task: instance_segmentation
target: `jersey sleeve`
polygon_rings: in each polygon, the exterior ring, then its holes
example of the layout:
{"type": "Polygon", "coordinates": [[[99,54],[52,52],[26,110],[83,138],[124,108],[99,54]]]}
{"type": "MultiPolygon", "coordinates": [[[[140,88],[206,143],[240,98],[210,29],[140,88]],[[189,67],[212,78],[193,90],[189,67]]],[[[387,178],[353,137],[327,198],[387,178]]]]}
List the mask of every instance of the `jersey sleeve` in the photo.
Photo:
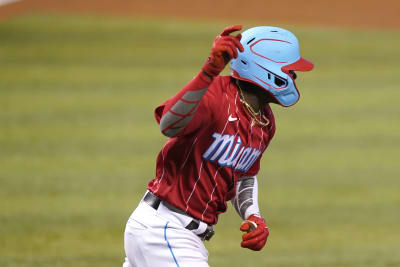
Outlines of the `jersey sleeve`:
{"type": "Polygon", "coordinates": [[[155,117],[160,126],[160,128],[164,135],[171,137],[175,137],[190,134],[210,124],[215,120],[218,108],[219,108],[217,100],[219,96],[217,88],[219,88],[217,78],[213,81],[211,81],[201,73],[200,73],[174,96],[159,106],[155,110],[155,117]]]}

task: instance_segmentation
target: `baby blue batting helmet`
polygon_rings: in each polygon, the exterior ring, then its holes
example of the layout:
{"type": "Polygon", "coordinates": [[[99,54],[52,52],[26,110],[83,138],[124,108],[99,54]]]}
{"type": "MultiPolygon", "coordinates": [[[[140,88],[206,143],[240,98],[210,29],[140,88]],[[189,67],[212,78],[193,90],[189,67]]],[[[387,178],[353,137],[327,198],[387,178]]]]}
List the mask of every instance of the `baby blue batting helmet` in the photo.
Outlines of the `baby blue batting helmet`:
{"type": "Polygon", "coordinates": [[[287,107],[295,104],[299,99],[299,94],[295,82],[296,75],[294,71],[310,71],[314,67],[313,63],[301,57],[298,41],[295,35],[287,30],[281,28],[268,26],[259,26],[247,30],[242,33],[241,43],[244,48],[244,52],[238,51],[238,57],[231,60],[231,76],[237,79],[253,83],[269,92],[277,101],[281,105],[287,107]]]}

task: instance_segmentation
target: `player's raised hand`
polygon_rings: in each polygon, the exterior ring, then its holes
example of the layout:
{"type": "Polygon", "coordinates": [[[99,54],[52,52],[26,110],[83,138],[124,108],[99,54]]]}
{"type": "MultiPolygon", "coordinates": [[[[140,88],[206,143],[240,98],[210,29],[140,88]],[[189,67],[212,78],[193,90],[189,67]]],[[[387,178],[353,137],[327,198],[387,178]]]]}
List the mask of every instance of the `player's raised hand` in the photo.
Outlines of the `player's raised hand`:
{"type": "Polygon", "coordinates": [[[213,42],[210,55],[205,64],[203,65],[202,70],[207,74],[212,77],[216,76],[224,69],[226,65],[232,58],[236,58],[238,55],[238,50],[243,53],[244,49],[240,41],[241,37],[240,33],[235,36],[229,35],[233,32],[238,31],[242,29],[242,25],[233,25],[225,28],[221,34],[217,36],[213,42]]]}
{"type": "Polygon", "coordinates": [[[268,228],[266,225],[264,218],[252,215],[241,224],[240,230],[248,233],[242,234],[242,239],[241,246],[244,248],[248,248],[252,250],[258,251],[262,249],[265,245],[269,234],[268,228]]]}

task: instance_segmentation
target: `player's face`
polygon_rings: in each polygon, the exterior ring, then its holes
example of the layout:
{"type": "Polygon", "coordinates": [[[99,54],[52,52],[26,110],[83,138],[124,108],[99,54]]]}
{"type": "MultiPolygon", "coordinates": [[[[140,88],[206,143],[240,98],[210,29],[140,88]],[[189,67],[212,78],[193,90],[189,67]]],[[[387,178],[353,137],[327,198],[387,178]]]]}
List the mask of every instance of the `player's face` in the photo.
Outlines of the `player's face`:
{"type": "Polygon", "coordinates": [[[260,103],[277,103],[276,99],[272,96],[272,94],[261,87],[255,84],[248,82],[243,81],[239,81],[241,88],[248,93],[256,95],[259,100],[260,103]]]}

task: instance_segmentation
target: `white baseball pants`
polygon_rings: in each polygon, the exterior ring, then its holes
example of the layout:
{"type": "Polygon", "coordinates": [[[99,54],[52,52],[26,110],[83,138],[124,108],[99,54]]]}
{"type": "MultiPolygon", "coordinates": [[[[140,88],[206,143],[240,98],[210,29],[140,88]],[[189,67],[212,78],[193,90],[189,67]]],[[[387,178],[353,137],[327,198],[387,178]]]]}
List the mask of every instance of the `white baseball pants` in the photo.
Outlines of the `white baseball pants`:
{"type": "Polygon", "coordinates": [[[170,210],[161,203],[157,211],[142,200],[128,220],[125,231],[124,242],[126,257],[123,267],[209,267],[208,262],[208,252],[203,244],[202,240],[193,232],[185,228],[193,218],[174,212],[170,210]]]}

